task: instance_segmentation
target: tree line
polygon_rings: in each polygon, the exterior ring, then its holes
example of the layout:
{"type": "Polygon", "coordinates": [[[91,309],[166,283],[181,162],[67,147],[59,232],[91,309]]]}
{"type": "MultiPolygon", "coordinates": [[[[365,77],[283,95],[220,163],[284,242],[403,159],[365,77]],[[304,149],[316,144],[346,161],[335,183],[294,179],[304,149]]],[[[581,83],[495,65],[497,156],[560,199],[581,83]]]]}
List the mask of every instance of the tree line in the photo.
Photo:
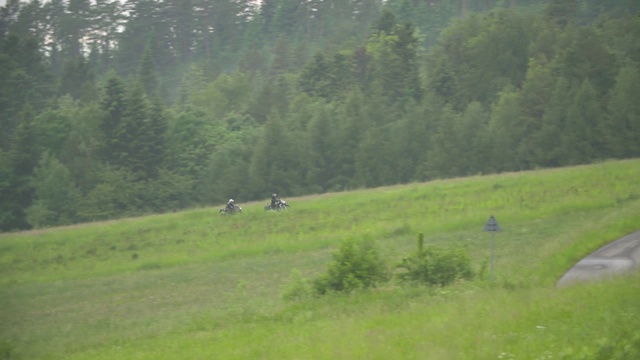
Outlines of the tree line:
{"type": "Polygon", "coordinates": [[[627,158],[640,156],[640,103],[640,3],[624,0],[602,3],[594,0],[510,1],[478,0],[438,1],[378,0],[306,1],[281,0],[220,2],[188,0],[149,1],[63,0],[22,2],[12,0],[0,9],[0,225],[2,231],[59,225],[168,211],[220,203],[231,197],[240,202],[265,198],[272,193],[291,196],[478,174],[580,164],[611,158],[627,158]]]}

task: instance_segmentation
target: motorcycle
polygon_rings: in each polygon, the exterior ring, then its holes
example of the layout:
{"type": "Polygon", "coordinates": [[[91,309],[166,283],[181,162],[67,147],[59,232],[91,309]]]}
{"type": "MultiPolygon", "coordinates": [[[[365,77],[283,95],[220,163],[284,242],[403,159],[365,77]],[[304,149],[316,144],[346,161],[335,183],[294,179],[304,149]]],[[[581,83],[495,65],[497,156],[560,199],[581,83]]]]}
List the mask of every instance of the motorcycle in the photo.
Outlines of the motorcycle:
{"type": "Polygon", "coordinates": [[[220,209],[219,212],[222,215],[231,215],[239,213],[242,213],[242,208],[238,205],[234,205],[232,206],[234,207],[230,208],[225,207],[220,209]]]}
{"type": "Polygon", "coordinates": [[[290,206],[290,205],[286,203],[286,201],[279,199],[275,205],[276,206],[271,206],[271,203],[267,203],[267,204],[264,208],[265,211],[278,211],[285,210],[291,207],[290,206]]]}

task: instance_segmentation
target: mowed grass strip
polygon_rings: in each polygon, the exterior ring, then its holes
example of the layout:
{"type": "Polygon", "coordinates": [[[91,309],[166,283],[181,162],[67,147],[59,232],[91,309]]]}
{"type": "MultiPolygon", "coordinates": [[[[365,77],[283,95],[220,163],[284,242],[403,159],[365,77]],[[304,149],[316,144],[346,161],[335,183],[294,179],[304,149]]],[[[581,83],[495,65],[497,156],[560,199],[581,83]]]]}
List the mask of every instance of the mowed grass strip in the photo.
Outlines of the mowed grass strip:
{"type": "Polygon", "coordinates": [[[544,356],[606,348],[617,332],[632,340],[640,312],[627,302],[640,292],[626,281],[590,285],[557,291],[554,282],[579,259],[604,244],[640,228],[640,160],[606,162],[588,166],[447,180],[288,199],[293,209],[282,213],[263,212],[264,201],[244,204],[241,216],[219,216],[216,207],[169,214],[21,233],[0,235],[0,345],[12,357],[29,359],[98,358],[422,358],[425,353],[431,358],[540,358],[544,356]],[[369,293],[286,302],[280,296],[293,269],[310,278],[323,272],[332,252],[347,237],[374,239],[391,266],[415,248],[418,233],[424,233],[427,244],[465,247],[479,275],[475,280],[443,289],[407,289],[392,283],[369,293]],[[490,214],[495,216],[504,230],[495,235],[495,280],[487,280],[490,234],[481,231],[490,214]]]}

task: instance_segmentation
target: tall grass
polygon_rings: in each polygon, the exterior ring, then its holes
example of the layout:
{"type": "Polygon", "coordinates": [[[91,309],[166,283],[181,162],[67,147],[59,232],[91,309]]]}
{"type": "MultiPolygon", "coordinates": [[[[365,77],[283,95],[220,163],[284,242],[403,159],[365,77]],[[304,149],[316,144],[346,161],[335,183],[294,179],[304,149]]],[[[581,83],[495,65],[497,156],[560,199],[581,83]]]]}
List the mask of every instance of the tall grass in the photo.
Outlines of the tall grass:
{"type": "Polygon", "coordinates": [[[595,357],[612,347],[626,346],[632,349],[640,316],[638,277],[557,290],[554,283],[579,259],[604,244],[640,228],[640,160],[606,162],[588,166],[447,180],[288,199],[293,209],[281,213],[263,212],[263,202],[242,204],[245,213],[238,216],[219,216],[215,207],[184,212],[21,233],[0,235],[0,358],[43,359],[68,359],[327,358],[531,359],[595,357]],[[332,252],[345,238],[373,238],[391,266],[413,249],[418,233],[424,233],[426,243],[465,248],[479,274],[475,280],[440,289],[404,287],[391,283],[375,291],[290,302],[280,297],[294,270],[309,278],[323,272],[332,252]],[[490,235],[481,230],[491,214],[495,216],[504,231],[495,234],[495,277],[491,282],[487,275],[490,235]]]}

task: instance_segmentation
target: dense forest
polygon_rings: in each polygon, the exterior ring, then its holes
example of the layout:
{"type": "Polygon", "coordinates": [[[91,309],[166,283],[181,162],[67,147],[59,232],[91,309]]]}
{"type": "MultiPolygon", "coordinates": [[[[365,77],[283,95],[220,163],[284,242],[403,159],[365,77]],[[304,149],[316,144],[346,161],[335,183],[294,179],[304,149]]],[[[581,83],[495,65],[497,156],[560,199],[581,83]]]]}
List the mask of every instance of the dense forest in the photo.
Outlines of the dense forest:
{"type": "Polygon", "coordinates": [[[220,1],[198,0],[9,0],[0,10],[0,231],[52,226],[162,212],[221,203],[231,197],[240,202],[266,198],[272,193],[291,196],[461,176],[588,163],[604,159],[640,157],[640,2],[633,0],[386,0],[228,0],[220,1]]]}

